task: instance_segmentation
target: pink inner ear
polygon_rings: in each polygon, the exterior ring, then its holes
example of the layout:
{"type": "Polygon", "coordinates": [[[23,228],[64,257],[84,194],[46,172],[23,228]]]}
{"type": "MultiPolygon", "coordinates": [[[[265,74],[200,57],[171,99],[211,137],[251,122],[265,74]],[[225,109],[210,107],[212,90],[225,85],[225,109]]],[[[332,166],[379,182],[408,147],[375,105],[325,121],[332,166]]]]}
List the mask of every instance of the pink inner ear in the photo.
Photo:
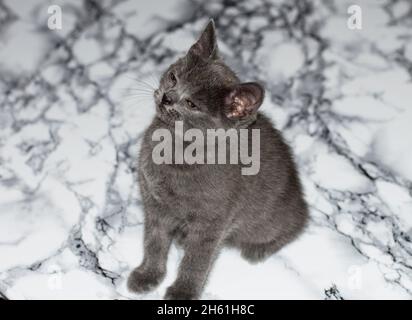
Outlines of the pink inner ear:
{"type": "Polygon", "coordinates": [[[229,98],[229,108],[230,110],[227,115],[230,118],[242,118],[252,114],[255,108],[257,102],[251,94],[246,92],[238,92],[236,90],[230,94],[228,98],[229,98]]]}
{"type": "Polygon", "coordinates": [[[247,107],[245,101],[236,96],[235,96],[230,106],[231,111],[229,112],[228,117],[232,118],[233,117],[239,118],[244,117],[247,115],[247,107]]]}

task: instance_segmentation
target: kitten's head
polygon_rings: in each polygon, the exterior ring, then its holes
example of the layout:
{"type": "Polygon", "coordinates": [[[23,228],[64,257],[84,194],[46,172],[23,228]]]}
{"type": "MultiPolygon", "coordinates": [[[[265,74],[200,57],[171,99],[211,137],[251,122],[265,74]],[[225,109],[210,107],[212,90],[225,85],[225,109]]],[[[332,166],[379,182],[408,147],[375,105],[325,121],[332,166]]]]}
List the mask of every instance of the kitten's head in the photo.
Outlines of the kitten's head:
{"type": "Polygon", "coordinates": [[[256,113],[264,98],[264,90],[258,83],[241,83],[234,73],[219,57],[214,22],[210,21],[197,42],[193,45],[185,56],[179,59],[162,75],[159,88],[154,93],[157,115],[163,122],[172,125],[178,120],[182,121],[189,127],[199,128],[244,127],[253,122],[256,117],[256,113]]]}

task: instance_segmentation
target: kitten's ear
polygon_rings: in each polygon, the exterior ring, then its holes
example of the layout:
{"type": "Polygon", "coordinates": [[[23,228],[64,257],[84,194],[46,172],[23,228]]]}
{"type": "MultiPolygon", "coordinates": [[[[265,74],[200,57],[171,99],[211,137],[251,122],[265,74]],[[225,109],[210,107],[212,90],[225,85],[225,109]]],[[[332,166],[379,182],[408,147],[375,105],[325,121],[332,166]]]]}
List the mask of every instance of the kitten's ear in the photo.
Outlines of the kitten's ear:
{"type": "Polygon", "coordinates": [[[257,83],[252,82],[248,83],[245,83],[238,85],[231,90],[225,98],[225,106],[224,111],[226,116],[230,119],[244,119],[256,113],[258,109],[261,105],[263,101],[264,97],[264,90],[262,86],[257,83]]]}
{"type": "Polygon", "coordinates": [[[218,51],[217,46],[216,34],[214,22],[213,20],[210,20],[208,24],[198,40],[189,50],[188,54],[191,55],[202,58],[203,60],[216,59],[218,51]]]}

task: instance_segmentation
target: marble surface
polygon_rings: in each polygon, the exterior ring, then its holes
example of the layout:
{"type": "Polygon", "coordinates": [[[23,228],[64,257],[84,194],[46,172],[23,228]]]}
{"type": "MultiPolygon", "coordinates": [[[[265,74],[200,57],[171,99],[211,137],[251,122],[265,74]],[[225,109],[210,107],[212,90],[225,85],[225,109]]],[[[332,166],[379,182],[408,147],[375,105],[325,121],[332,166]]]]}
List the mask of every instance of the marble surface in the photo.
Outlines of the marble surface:
{"type": "Polygon", "coordinates": [[[167,278],[157,290],[145,295],[133,295],[125,287],[126,276],[142,259],[142,208],[134,170],[142,133],[153,117],[154,109],[150,92],[162,71],[191,45],[210,17],[214,17],[218,31],[220,52],[244,81],[260,80],[268,91],[263,108],[293,147],[311,210],[311,224],[304,236],[261,264],[252,265],[241,259],[238,252],[226,249],[219,256],[203,294],[203,299],[412,299],[412,287],[412,3],[407,0],[358,0],[363,16],[363,30],[347,29],[347,9],[354,1],[265,0],[225,1],[152,0],[148,1],[45,1],[0,0],[0,297],[12,299],[159,299],[173,280],[182,251],[174,246],[170,253],[167,278]],[[62,5],[63,30],[47,29],[47,7],[52,4],[62,5]]]}

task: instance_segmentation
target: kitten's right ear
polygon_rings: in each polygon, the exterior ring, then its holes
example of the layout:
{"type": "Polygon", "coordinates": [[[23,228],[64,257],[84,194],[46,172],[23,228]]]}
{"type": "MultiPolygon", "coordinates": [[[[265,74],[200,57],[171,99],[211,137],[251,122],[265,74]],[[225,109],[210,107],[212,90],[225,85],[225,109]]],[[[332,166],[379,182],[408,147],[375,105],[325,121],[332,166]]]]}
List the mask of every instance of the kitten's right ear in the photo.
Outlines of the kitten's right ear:
{"type": "Polygon", "coordinates": [[[189,50],[188,55],[189,55],[201,58],[203,60],[216,59],[218,51],[217,46],[216,34],[214,22],[213,20],[210,20],[204,31],[202,33],[199,39],[189,50]]]}
{"type": "Polygon", "coordinates": [[[227,95],[224,102],[225,103],[224,112],[227,118],[237,120],[242,120],[249,117],[256,113],[258,109],[261,105],[263,101],[264,97],[264,91],[263,87],[259,83],[251,82],[247,83],[240,84],[233,88],[227,95]]]}

